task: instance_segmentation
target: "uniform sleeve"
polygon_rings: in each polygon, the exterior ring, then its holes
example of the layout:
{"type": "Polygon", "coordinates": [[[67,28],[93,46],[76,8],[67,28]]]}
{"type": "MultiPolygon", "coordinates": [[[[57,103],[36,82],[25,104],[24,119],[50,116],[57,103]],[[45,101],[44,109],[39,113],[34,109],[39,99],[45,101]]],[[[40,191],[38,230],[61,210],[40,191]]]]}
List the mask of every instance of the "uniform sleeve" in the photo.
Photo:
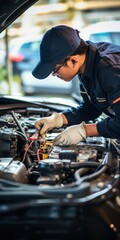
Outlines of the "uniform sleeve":
{"type": "Polygon", "coordinates": [[[86,95],[83,99],[83,100],[77,108],[73,108],[72,106],[72,108],[65,111],[63,113],[66,117],[68,121],[68,125],[73,125],[78,124],[83,121],[88,122],[86,121],[94,120],[101,115],[102,112],[95,107],[95,105],[93,105],[90,101],[86,95]]]}
{"type": "Polygon", "coordinates": [[[104,90],[107,94],[108,99],[111,106],[113,110],[114,114],[112,118],[109,118],[109,117],[102,121],[98,123],[97,122],[97,127],[99,134],[105,137],[120,139],[120,58],[119,60],[119,66],[118,64],[110,67],[105,70],[101,73],[101,83],[104,90]]]}
{"type": "Polygon", "coordinates": [[[87,93],[84,88],[82,83],[80,81],[80,91],[81,99],[82,99],[79,106],[75,108],[73,106],[72,108],[65,111],[63,113],[66,117],[68,121],[68,125],[70,126],[71,125],[75,125],[81,123],[83,121],[88,122],[86,121],[94,120],[101,115],[102,112],[96,108],[96,107],[90,100],[88,95],[87,94],[87,93]]]}

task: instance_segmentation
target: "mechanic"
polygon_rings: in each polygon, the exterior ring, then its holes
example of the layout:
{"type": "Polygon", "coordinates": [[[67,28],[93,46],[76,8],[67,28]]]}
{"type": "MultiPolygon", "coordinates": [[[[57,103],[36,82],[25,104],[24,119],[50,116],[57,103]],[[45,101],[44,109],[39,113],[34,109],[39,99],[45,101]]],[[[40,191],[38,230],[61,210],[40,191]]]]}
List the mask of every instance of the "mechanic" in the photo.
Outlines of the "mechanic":
{"type": "Polygon", "coordinates": [[[40,60],[39,62],[32,72],[33,76],[39,79],[45,79],[50,73],[67,82],[71,81],[74,76],[78,75],[80,82],[80,89],[83,100],[76,109],[73,107],[60,113],[54,113],[48,117],[44,117],[35,122],[35,126],[39,131],[40,135],[45,137],[46,133],[53,128],[59,128],[66,124],[68,126],[63,132],[57,135],[54,140],[54,145],[58,145],[60,144],[67,145],[76,144],[90,136],[101,136],[120,140],[120,46],[119,46],[104,42],[94,43],[90,41],[85,41],[80,38],[79,31],[68,26],[64,25],[60,25],[50,28],[44,35],[40,47],[40,60]],[[96,123],[89,123],[90,120],[94,120],[99,117],[103,112],[108,116],[104,119],[96,123]]]}

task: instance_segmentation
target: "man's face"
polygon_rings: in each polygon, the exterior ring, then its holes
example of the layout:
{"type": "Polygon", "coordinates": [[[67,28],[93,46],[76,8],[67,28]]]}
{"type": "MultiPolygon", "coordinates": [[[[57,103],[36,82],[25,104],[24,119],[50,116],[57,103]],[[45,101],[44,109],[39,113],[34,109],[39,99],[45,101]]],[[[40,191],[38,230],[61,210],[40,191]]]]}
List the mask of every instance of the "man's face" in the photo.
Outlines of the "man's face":
{"type": "Polygon", "coordinates": [[[64,61],[62,62],[64,63],[58,64],[56,65],[54,71],[52,73],[53,76],[57,76],[59,78],[67,82],[67,81],[71,81],[75,75],[77,75],[79,73],[80,67],[82,64],[81,60],[79,56],[80,55],[74,55],[76,56],[71,56],[64,61]]]}

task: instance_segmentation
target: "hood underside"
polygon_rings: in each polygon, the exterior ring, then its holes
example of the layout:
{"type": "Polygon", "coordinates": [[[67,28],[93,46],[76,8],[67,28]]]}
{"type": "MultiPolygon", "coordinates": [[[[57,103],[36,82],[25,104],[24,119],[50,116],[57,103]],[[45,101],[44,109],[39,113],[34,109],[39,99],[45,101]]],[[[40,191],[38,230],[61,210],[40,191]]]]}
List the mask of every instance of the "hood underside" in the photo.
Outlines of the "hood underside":
{"type": "Polygon", "coordinates": [[[4,30],[15,20],[31,6],[40,0],[0,0],[0,28],[0,32],[2,32],[4,30]]]}

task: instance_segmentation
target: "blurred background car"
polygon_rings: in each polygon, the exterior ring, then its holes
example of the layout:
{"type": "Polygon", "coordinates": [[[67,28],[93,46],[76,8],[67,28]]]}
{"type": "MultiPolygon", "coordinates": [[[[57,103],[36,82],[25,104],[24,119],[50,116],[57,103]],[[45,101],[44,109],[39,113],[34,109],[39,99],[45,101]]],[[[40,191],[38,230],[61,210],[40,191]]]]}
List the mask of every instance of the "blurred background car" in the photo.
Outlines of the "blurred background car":
{"type": "Polygon", "coordinates": [[[81,38],[83,38],[85,40],[89,40],[95,42],[110,42],[117,45],[120,45],[120,21],[100,21],[102,22],[97,22],[93,24],[91,24],[83,28],[80,33],[81,38]]]}
{"type": "Polygon", "coordinates": [[[60,79],[55,76],[55,77],[51,74],[46,78],[42,80],[38,79],[37,79],[32,75],[31,71],[23,71],[21,74],[22,85],[22,89],[26,95],[33,94],[44,93],[48,93],[53,94],[51,93],[58,94],[62,94],[71,95],[75,93],[78,95],[79,95],[79,81],[77,77],[73,78],[72,81],[66,82],[60,79]]]}
{"type": "Polygon", "coordinates": [[[19,75],[24,71],[28,70],[31,71],[31,70],[35,64],[36,64],[39,57],[39,47],[40,41],[42,37],[37,35],[35,36],[31,36],[19,37],[15,38],[10,41],[9,52],[9,58],[12,64],[12,69],[14,74],[19,74],[19,75]]]}
{"type": "Polygon", "coordinates": [[[40,42],[42,38],[42,35],[38,36],[39,35],[35,36],[19,37],[11,40],[10,43],[9,58],[12,64],[12,71],[14,75],[16,74],[20,77],[21,83],[22,92],[26,95],[42,93],[48,93],[53,94],[51,93],[62,94],[70,95],[76,92],[78,96],[79,94],[79,84],[76,76],[71,82],[66,82],[57,78],[58,77],[53,77],[51,73],[47,78],[43,80],[39,80],[33,77],[32,72],[32,71],[34,67],[38,62],[40,57],[39,54],[39,48],[40,42]]]}

